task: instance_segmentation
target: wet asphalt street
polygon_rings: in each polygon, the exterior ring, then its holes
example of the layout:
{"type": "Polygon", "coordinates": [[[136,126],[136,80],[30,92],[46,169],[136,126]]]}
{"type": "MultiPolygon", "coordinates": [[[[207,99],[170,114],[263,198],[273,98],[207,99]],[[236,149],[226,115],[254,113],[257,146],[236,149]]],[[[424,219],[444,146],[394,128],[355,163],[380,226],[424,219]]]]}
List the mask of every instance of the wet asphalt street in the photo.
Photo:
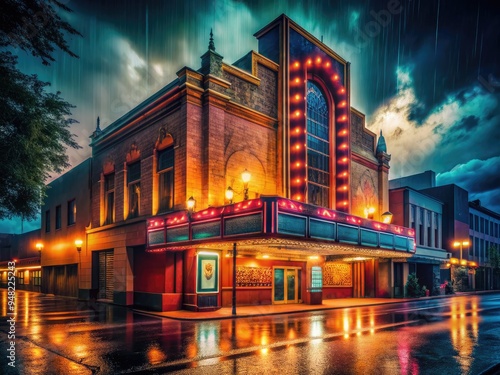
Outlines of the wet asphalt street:
{"type": "Polygon", "coordinates": [[[2,374],[109,374],[132,373],[155,374],[169,373],[190,374],[462,374],[480,374],[500,362],[500,294],[465,295],[434,299],[420,299],[410,302],[312,312],[205,321],[182,321],[141,314],[127,308],[101,303],[90,304],[74,300],[18,291],[14,325],[7,320],[7,291],[2,289],[0,293],[2,319],[0,325],[0,366],[2,374]],[[15,367],[9,366],[10,342],[8,335],[12,333],[15,329],[15,367]]]}

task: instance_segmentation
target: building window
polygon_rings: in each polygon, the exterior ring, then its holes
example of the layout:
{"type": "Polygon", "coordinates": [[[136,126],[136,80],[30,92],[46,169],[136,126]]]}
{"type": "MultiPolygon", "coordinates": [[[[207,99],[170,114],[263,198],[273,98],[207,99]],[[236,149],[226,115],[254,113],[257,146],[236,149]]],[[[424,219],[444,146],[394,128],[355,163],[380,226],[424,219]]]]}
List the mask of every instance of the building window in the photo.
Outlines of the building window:
{"type": "Polygon", "coordinates": [[[40,286],[41,284],[41,271],[39,270],[35,271],[32,271],[32,275],[33,285],[36,286],[40,286]]]}
{"type": "Polygon", "coordinates": [[[68,211],[67,224],[68,226],[71,225],[75,224],[76,220],[76,203],[75,199],[68,201],[68,211]]]}
{"type": "Polygon", "coordinates": [[[476,215],[474,215],[474,230],[477,232],[479,232],[479,217],[476,215]]]}
{"type": "Polygon", "coordinates": [[[485,233],[484,222],[484,218],[481,217],[480,220],[480,231],[481,233],[485,233]]]}
{"type": "Polygon", "coordinates": [[[432,246],[432,218],[431,213],[430,211],[426,211],[426,220],[427,234],[426,245],[430,247],[432,246]]]}
{"type": "Polygon", "coordinates": [[[436,248],[440,248],[439,239],[439,228],[440,230],[439,215],[436,213],[434,213],[434,247],[436,248]]]}
{"type": "Polygon", "coordinates": [[[56,213],[55,224],[55,228],[56,230],[61,228],[62,223],[61,218],[61,205],[57,205],[59,206],[56,206],[56,213]]]}
{"type": "Polygon", "coordinates": [[[45,232],[50,232],[50,210],[46,210],[45,213],[45,232]]]}
{"type": "Polygon", "coordinates": [[[105,220],[105,224],[109,224],[114,223],[115,217],[114,193],[115,181],[115,175],[116,174],[112,173],[104,176],[104,198],[105,220]]]}
{"type": "Polygon", "coordinates": [[[410,205],[410,228],[415,229],[416,217],[416,207],[414,205],[410,205]]]}
{"type": "Polygon", "coordinates": [[[329,115],[328,106],[325,97],[320,89],[315,83],[308,81],[307,86],[307,174],[308,181],[307,186],[307,191],[308,203],[320,206],[326,207],[330,206],[329,198],[330,194],[330,170],[329,115]]]}
{"type": "Polygon", "coordinates": [[[158,152],[158,166],[157,171],[159,175],[159,185],[158,189],[159,201],[159,212],[165,212],[171,210],[173,207],[174,179],[174,173],[173,169],[174,165],[174,151],[173,146],[162,151],[158,152]]]}
{"type": "Polygon", "coordinates": [[[470,213],[469,216],[469,225],[471,230],[474,230],[473,221],[473,214],[470,213]]]}
{"type": "Polygon", "coordinates": [[[489,235],[489,222],[486,218],[485,220],[485,234],[488,235],[489,235]]]}
{"type": "Polygon", "coordinates": [[[128,186],[129,202],[129,213],[128,218],[134,218],[139,216],[141,188],[140,185],[141,173],[141,169],[140,162],[141,161],[128,165],[127,182],[128,186]]]}
{"type": "Polygon", "coordinates": [[[24,285],[24,270],[23,272],[22,270],[17,272],[17,284],[24,285]]]}
{"type": "Polygon", "coordinates": [[[424,209],[422,208],[420,208],[419,217],[419,243],[420,245],[424,245],[424,239],[425,235],[424,226],[424,209]]]}
{"type": "Polygon", "coordinates": [[[475,243],[473,242],[474,240],[473,236],[469,236],[469,256],[472,257],[474,256],[474,249],[473,245],[475,243]]]}

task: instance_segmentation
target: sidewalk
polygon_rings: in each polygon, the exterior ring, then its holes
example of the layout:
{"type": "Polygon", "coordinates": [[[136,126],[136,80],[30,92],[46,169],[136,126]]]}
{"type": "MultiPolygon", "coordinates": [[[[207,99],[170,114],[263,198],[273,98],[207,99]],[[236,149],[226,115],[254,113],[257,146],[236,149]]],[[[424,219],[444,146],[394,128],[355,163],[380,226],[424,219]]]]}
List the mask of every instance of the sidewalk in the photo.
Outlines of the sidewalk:
{"type": "Polygon", "coordinates": [[[499,293],[498,289],[490,291],[458,292],[454,294],[415,298],[352,298],[330,299],[324,300],[321,305],[292,304],[270,305],[237,306],[236,315],[232,315],[232,307],[223,307],[216,311],[196,312],[184,310],[161,312],[150,311],[138,309],[132,309],[136,312],[156,316],[179,320],[189,320],[193,321],[200,320],[213,320],[270,315],[318,311],[379,305],[421,301],[433,299],[447,298],[473,294],[499,293]]]}
{"type": "MultiPolygon", "coordinates": [[[[322,305],[291,304],[269,305],[237,306],[236,311],[236,316],[232,315],[232,307],[223,307],[216,311],[198,312],[183,310],[160,312],[151,311],[136,309],[134,311],[145,314],[180,320],[211,320],[226,319],[242,317],[251,317],[256,316],[317,311],[346,308],[353,308],[373,305],[377,305],[413,301],[418,299],[410,298],[402,298],[398,299],[388,298],[344,298],[342,299],[336,299],[324,300],[322,305]]],[[[425,297],[428,299],[434,297],[425,297]]]]}

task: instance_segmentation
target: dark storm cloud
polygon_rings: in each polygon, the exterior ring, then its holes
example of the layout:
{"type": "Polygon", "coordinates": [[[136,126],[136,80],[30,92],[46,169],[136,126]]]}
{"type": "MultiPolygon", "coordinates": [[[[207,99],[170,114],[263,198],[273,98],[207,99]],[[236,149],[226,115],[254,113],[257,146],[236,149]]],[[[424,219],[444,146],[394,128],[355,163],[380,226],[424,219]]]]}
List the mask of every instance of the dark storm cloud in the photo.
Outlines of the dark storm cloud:
{"type": "Polygon", "coordinates": [[[443,173],[436,175],[437,183],[440,185],[450,184],[454,183],[469,191],[469,200],[478,199],[482,200],[482,205],[496,212],[500,212],[500,155],[486,160],[482,160],[474,159],[465,164],[458,165],[448,172],[443,173]]]}
{"type": "Polygon", "coordinates": [[[72,0],[65,3],[73,9],[74,13],[62,15],[84,36],[70,40],[71,47],[81,58],[77,60],[58,53],[56,63],[49,67],[43,67],[28,56],[20,56],[20,65],[25,73],[37,73],[43,80],[51,82],[53,91],[61,91],[63,98],[76,106],[72,116],[80,122],[72,128],[83,149],[69,151],[70,163],[75,166],[90,155],[89,136],[94,131],[97,116],[101,116],[101,127],[107,126],[176,77],[176,72],[185,65],[197,70],[200,66],[200,57],[207,49],[209,31],[213,28],[216,48],[227,63],[232,63],[252,49],[258,49],[254,33],[280,15],[284,13],[351,63],[351,105],[366,114],[372,128],[382,129],[393,136],[387,139],[389,151],[392,155],[391,170],[393,178],[431,168],[439,172],[450,170],[457,164],[476,158],[486,160],[499,154],[498,147],[492,140],[500,138],[499,89],[483,86],[479,91],[473,88],[491,77],[500,77],[499,3],[491,1],[358,0],[348,1],[219,0],[125,1],[72,0]],[[448,135],[452,128],[460,134],[467,130],[467,136],[454,141],[448,135]]]}
{"type": "Polygon", "coordinates": [[[479,123],[479,118],[473,115],[471,115],[462,119],[454,128],[456,130],[463,130],[466,132],[473,130],[479,123]]]}

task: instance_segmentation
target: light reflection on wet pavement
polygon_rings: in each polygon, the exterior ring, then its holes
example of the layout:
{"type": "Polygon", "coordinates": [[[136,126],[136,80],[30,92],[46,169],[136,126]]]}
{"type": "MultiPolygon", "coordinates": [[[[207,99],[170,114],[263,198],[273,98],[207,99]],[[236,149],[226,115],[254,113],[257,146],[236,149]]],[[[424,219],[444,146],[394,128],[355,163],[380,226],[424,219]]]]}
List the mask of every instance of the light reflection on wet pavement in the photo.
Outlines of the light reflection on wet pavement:
{"type": "MultiPolygon", "coordinates": [[[[140,314],[123,307],[99,303],[93,304],[23,292],[18,292],[16,331],[16,372],[8,367],[6,356],[0,356],[1,373],[38,374],[84,374],[147,373],[251,373],[406,374],[477,374],[500,362],[500,294],[473,295],[436,299],[421,299],[410,302],[312,312],[205,321],[181,321],[140,314]]],[[[8,324],[4,318],[0,324],[1,335],[0,350],[6,354],[8,346],[8,324]]],[[[2,316],[6,316],[6,291],[1,289],[2,316]]]]}

